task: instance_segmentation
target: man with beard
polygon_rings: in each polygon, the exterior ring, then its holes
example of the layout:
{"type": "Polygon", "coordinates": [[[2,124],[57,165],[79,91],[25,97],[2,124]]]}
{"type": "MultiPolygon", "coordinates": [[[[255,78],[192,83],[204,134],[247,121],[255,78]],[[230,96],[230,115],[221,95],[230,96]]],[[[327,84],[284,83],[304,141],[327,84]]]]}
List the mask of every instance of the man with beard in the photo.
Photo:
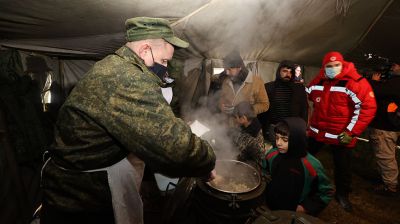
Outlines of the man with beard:
{"type": "Polygon", "coordinates": [[[295,72],[293,63],[285,60],[280,63],[276,72],[276,80],[265,84],[265,88],[269,97],[270,103],[270,109],[266,112],[259,115],[258,117],[262,125],[264,138],[273,144],[274,144],[275,140],[274,126],[283,119],[289,117],[300,117],[307,123],[308,109],[307,96],[305,90],[305,88],[302,84],[293,82],[294,74],[295,72]]]}
{"type": "Polygon", "coordinates": [[[220,101],[220,110],[227,115],[231,115],[233,111],[235,106],[242,102],[249,102],[252,106],[255,113],[259,114],[268,110],[269,106],[269,102],[268,97],[263,84],[263,80],[258,76],[250,72],[246,68],[242,59],[238,51],[233,51],[224,58],[223,62],[227,77],[223,82],[222,87],[220,101]]]}

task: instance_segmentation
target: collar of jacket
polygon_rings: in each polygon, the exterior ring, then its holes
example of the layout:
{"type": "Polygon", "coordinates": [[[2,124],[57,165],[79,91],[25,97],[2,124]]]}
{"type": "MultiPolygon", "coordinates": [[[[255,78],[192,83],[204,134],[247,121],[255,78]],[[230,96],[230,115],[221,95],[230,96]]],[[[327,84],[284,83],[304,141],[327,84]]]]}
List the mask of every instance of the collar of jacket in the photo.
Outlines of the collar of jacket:
{"type": "MultiPolygon", "coordinates": [[[[249,71],[249,72],[245,80],[241,85],[242,86],[244,86],[245,83],[251,83],[253,82],[253,78],[254,74],[253,73],[249,71]]],[[[233,83],[228,77],[228,81],[227,83],[233,90],[233,83]]]]}
{"type": "Polygon", "coordinates": [[[167,84],[163,82],[162,81],[159,77],[149,70],[142,59],[134,52],[131,49],[124,45],[115,52],[115,54],[126,60],[130,63],[133,64],[141,69],[143,73],[147,74],[153,77],[161,87],[165,87],[167,84]]]}
{"type": "Polygon", "coordinates": [[[252,83],[253,82],[253,78],[254,74],[250,71],[249,71],[247,76],[244,82],[248,83],[252,83]]]}

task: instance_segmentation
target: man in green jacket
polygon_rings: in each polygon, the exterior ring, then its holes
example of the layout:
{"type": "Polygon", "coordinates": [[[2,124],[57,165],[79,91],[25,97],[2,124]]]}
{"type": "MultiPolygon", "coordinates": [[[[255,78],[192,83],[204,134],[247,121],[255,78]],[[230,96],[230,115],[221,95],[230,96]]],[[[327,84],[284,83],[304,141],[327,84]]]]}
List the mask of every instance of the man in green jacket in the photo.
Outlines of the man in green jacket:
{"type": "Polygon", "coordinates": [[[168,82],[166,70],[168,61],[172,59],[175,47],[186,48],[189,44],[175,36],[166,19],[140,17],[129,19],[125,22],[127,43],[113,54],[96,63],[93,67],[75,87],[59,112],[54,143],[49,151],[50,157],[44,165],[42,173],[42,185],[44,192],[43,208],[41,218],[41,223],[143,223],[143,207],[139,191],[145,163],[154,171],[170,176],[179,177],[188,176],[210,178],[215,164],[215,155],[210,145],[193,134],[187,124],[182,120],[175,117],[161,90],[168,82]]]}

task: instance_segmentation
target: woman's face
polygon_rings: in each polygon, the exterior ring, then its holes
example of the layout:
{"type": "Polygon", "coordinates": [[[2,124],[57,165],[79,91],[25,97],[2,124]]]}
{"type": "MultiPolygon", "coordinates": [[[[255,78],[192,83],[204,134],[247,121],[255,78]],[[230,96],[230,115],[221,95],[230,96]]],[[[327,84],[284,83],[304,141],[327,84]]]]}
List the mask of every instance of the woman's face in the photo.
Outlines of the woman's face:
{"type": "Polygon", "coordinates": [[[295,69],[295,73],[296,77],[299,77],[301,74],[301,67],[300,66],[295,69]]]}

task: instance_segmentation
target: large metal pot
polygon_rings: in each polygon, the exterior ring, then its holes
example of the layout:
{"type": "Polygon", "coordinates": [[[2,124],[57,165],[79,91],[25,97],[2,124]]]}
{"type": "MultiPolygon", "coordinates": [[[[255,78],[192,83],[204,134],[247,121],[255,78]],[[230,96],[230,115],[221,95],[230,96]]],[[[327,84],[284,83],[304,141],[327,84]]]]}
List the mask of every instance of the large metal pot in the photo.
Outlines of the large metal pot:
{"type": "Polygon", "coordinates": [[[244,223],[250,215],[252,210],[259,206],[263,203],[263,195],[266,185],[265,181],[261,180],[259,172],[251,166],[242,162],[234,160],[216,160],[216,172],[219,177],[225,179],[218,181],[205,182],[201,180],[198,180],[193,195],[193,210],[197,212],[197,217],[202,221],[196,223],[229,223],[231,224],[244,223]],[[239,189],[235,189],[235,185],[240,185],[239,189]]]}
{"type": "Polygon", "coordinates": [[[257,188],[260,184],[261,180],[259,172],[251,166],[245,163],[239,161],[233,160],[217,160],[215,168],[217,177],[213,181],[207,182],[208,186],[216,190],[227,193],[246,193],[251,191],[257,188]]]}

